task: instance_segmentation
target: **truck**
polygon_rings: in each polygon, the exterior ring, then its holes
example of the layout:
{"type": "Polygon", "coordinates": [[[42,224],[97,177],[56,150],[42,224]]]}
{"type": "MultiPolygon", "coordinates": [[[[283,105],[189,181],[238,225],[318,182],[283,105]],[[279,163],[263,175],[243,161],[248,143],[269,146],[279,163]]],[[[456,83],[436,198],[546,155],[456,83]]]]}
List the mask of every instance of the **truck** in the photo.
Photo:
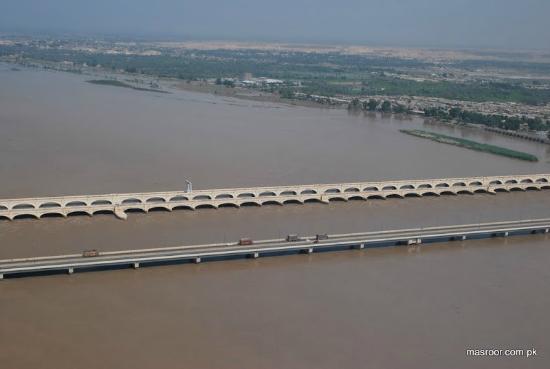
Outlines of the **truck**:
{"type": "Polygon", "coordinates": [[[238,244],[242,246],[247,245],[251,245],[253,244],[253,240],[249,238],[242,238],[240,239],[238,244]]]}
{"type": "Polygon", "coordinates": [[[317,243],[322,240],[327,240],[329,238],[327,234],[317,234],[314,242],[317,243]]]}
{"type": "Polygon", "coordinates": [[[95,257],[99,256],[99,252],[98,251],[94,249],[89,249],[91,250],[84,250],[82,253],[82,257],[95,257]]]}
{"type": "Polygon", "coordinates": [[[295,242],[300,241],[300,239],[297,234],[289,234],[288,236],[287,234],[286,241],[289,242],[295,242]]]}

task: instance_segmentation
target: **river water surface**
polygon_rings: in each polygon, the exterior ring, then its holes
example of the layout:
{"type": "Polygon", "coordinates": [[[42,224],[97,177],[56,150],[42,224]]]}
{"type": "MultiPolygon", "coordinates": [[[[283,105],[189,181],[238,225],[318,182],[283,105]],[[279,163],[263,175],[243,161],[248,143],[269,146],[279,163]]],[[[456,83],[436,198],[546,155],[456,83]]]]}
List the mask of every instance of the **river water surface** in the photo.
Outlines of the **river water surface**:
{"type": "MultiPolygon", "coordinates": [[[[0,285],[0,368],[150,368],[154,367],[217,368],[549,368],[550,249],[546,235],[426,246],[282,257],[61,276],[5,280],[0,285]],[[464,353],[467,348],[537,348],[537,358],[470,358],[464,353]]],[[[356,114],[342,110],[309,108],[254,102],[173,90],[172,95],[85,84],[86,76],[31,70],[14,71],[6,64],[0,66],[0,197],[168,190],[182,189],[187,178],[198,188],[333,182],[406,178],[426,178],[550,172],[550,152],[547,146],[471,130],[434,125],[419,118],[356,114]],[[422,128],[526,151],[539,156],[538,164],[480,153],[400,134],[401,128],[422,128]]],[[[550,217],[550,192],[538,192],[340,203],[318,205],[187,211],[170,213],[132,214],[126,222],[109,216],[0,222],[0,259],[77,252],[90,247],[104,250],[229,241],[240,237],[271,238],[289,234],[339,233],[516,219],[550,217]]]]}

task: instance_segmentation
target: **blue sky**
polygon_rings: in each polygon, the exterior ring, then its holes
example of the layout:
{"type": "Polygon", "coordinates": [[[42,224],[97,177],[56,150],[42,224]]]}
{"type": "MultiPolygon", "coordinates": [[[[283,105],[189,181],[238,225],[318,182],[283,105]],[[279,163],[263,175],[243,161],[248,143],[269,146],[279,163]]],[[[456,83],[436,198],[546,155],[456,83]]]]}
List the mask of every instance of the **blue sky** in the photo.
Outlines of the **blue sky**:
{"type": "Polygon", "coordinates": [[[343,42],[380,45],[458,47],[534,48],[550,49],[550,0],[330,0],[200,0],[159,0],[155,1],[135,0],[0,0],[0,31],[43,31],[118,34],[163,37],[251,40],[310,42],[343,42]]]}

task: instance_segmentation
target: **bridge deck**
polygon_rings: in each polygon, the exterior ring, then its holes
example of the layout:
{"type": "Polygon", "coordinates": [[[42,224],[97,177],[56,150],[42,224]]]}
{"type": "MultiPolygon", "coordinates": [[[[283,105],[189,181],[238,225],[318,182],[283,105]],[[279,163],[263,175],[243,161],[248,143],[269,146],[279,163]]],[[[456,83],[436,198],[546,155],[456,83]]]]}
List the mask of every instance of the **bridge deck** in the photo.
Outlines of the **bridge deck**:
{"type": "Polygon", "coordinates": [[[314,237],[305,237],[296,242],[287,242],[283,239],[255,241],[252,245],[242,246],[236,243],[181,246],[140,250],[101,252],[98,256],[86,257],[79,254],[17,259],[0,260],[0,277],[37,274],[46,272],[65,271],[71,273],[79,269],[84,270],[125,266],[139,267],[154,264],[180,261],[191,261],[198,262],[211,259],[221,259],[241,256],[258,257],[264,255],[276,255],[300,252],[310,252],[327,250],[386,246],[456,240],[463,240],[473,238],[499,237],[540,232],[548,233],[550,228],[550,219],[536,219],[505,222],[489,223],[409,229],[347,234],[330,235],[327,239],[316,242],[314,237]]]}

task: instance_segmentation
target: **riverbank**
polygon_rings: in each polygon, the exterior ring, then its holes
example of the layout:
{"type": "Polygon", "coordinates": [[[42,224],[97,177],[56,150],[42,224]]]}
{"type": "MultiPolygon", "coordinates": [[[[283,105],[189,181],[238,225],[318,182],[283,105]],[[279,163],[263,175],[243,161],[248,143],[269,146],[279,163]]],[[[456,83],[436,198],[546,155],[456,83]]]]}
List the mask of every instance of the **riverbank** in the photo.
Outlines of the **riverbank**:
{"type": "Polygon", "coordinates": [[[466,148],[477,151],[484,152],[516,159],[533,162],[537,162],[539,160],[536,156],[523,152],[513,150],[498,146],[480,143],[475,141],[459,138],[422,130],[404,130],[404,129],[399,132],[418,137],[429,139],[433,141],[466,148]]]}

